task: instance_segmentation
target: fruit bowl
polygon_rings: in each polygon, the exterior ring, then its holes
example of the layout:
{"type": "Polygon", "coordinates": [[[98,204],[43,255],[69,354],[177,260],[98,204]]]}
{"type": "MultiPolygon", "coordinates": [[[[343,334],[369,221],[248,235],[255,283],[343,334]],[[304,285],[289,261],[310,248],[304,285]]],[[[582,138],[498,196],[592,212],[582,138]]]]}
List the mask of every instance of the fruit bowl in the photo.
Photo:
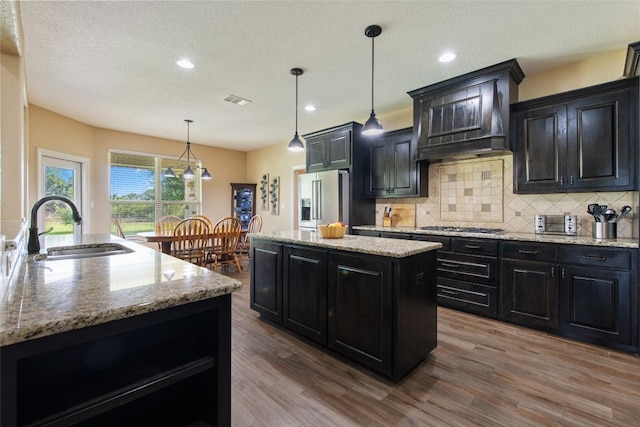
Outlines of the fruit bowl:
{"type": "Polygon", "coordinates": [[[346,225],[331,226],[325,225],[320,225],[318,228],[320,232],[322,238],[343,238],[345,234],[347,227],[346,225]]]}

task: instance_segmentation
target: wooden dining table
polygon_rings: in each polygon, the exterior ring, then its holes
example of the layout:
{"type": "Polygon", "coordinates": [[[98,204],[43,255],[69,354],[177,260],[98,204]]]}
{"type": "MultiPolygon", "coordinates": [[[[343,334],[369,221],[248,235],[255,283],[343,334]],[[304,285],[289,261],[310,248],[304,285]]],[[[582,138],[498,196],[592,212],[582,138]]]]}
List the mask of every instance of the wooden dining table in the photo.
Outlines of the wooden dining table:
{"type": "MultiPolygon", "coordinates": [[[[171,254],[171,247],[173,242],[175,238],[172,232],[154,231],[148,231],[146,232],[142,232],[136,233],[136,236],[143,238],[147,242],[157,242],[161,244],[161,249],[163,253],[167,254],[171,254]]],[[[244,239],[247,233],[247,230],[242,230],[239,238],[244,239]]],[[[213,233],[211,232],[209,237],[213,237],[213,233]]]]}

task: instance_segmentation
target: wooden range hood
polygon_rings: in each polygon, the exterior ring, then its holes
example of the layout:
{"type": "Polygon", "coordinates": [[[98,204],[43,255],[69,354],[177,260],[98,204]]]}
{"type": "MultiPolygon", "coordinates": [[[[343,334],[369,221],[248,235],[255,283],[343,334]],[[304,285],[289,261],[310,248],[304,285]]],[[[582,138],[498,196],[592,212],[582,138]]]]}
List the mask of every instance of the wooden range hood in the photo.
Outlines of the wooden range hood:
{"type": "Polygon", "coordinates": [[[518,101],[518,85],[524,79],[524,74],[515,58],[508,61],[412,91],[407,93],[414,99],[414,136],[417,140],[417,161],[434,161],[503,154],[511,151],[509,139],[509,105],[518,101]]]}

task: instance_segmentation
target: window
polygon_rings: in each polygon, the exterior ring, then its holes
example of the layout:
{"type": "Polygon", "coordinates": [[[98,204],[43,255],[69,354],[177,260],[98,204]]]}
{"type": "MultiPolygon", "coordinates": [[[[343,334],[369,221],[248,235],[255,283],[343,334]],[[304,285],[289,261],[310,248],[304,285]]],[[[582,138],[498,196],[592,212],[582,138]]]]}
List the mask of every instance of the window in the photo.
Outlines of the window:
{"type": "MultiPolygon", "coordinates": [[[[181,170],[187,165],[176,167],[176,159],[139,153],[111,151],[109,163],[110,169],[110,220],[117,218],[120,222],[126,236],[135,236],[136,232],[153,231],[156,220],[165,215],[174,215],[184,218],[200,213],[201,188],[199,175],[192,179],[183,179],[180,174],[175,178],[167,178],[162,175],[170,164],[175,171],[181,170]]],[[[112,228],[111,233],[116,234],[112,228]]]]}

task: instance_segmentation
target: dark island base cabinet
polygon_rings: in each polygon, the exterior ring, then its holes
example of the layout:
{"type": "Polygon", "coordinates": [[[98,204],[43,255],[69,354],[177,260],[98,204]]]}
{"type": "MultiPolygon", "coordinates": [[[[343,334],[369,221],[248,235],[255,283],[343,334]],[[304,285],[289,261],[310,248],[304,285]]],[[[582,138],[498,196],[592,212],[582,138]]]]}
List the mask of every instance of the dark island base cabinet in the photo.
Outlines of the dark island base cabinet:
{"type": "Polygon", "coordinates": [[[326,344],[327,340],[327,253],[327,251],[294,246],[285,246],[283,262],[283,325],[321,344],[326,344]]]}
{"type": "Polygon", "coordinates": [[[282,305],[282,267],[283,245],[266,241],[251,239],[251,248],[250,297],[250,308],[259,312],[262,316],[278,323],[282,323],[283,318],[282,305]]]}
{"type": "Polygon", "coordinates": [[[231,426],[231,296],[227,295],[198,302],[3,347],[0,362],[1,390],[0,424],[4,427],[45,425],[58,426],[115,426],[168,425],[175,426],[206,425],[231,426]]]}
{"type": "Polygon", "coordinates": [[[252,239],[251,276],[251,308],[258,311],[261,315],[356,361],[393,380],[399,380],[424,360],[437,344],[437,307],[434,277],[436,259],[435,250],[400,259],[313,248],[297,245],[283,245],[268,241],[252,239]]]}

